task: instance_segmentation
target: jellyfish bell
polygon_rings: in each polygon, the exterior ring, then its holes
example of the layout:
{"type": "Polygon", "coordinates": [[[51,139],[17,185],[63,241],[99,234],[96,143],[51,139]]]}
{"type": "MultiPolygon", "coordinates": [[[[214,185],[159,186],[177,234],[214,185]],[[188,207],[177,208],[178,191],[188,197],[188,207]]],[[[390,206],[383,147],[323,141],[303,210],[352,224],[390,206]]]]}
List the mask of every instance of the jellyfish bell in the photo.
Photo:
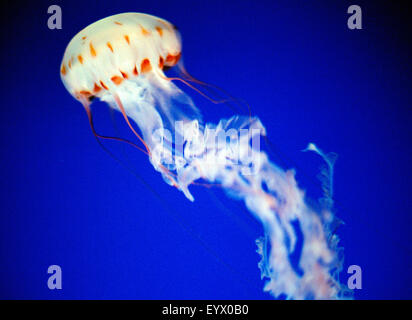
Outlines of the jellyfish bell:
{"type": "Polygon", "coordinates": [[[163,69],[175,66],[181,58],[181,45],[180,36],[176,28],[170,23],[163,19],[151,15],[140,13],[124,13],[105,18],[90,25],[78,33],[70,42],[66,48],[60,70],[61,78],[66,88],[73,97],[81,102],[88,112],[90,104],[95,98],[105,101],[112,107],[122,112],[126,120],[129,116],[137,123],[143,134],[143,138],[128,124],[144,145],[147,152],[154,147],[152,140],[152,133],[160,128],[171,128],[176,117],[182,120],[199,117],[199,113],[190,98],[185,94],[165,76],[163,69]],[[173,104],[177,108],[170,108],[173,104]]]}
{"type": "Polygon", "coordinates": [[[102,19],[90,25],[81,31],[71,40],[66,49],[61,66],[61,78],[66,88],[76,99],[87,98],[93,96],[101,98],[111,87],[121,85],[125,79],[132,79],[144,74],[153,73],[161,75],[163,67],[174,67],[181,57],[181,46],[180,37],[175,27],[167,21],[148,14],[136,13],[123,13],[102,19]]]}

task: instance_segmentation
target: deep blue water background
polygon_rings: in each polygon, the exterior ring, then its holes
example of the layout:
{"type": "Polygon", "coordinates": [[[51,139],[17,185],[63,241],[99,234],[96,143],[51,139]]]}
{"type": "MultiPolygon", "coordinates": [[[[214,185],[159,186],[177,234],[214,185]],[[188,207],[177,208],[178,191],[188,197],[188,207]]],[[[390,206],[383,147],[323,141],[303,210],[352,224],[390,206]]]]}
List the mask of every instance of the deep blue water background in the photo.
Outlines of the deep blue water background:
{"type": "MultiPolygon", "coordinates": [[[[356,299],[412,298],[412,266],[410,242],[411,204],[410,196],[411,166],[411,50],[406,9],[388,2],[356,1],[363,9],[363,30],[349,30],[346,26],[348,1],[79,1],[2,3],[1,62],[1,88],[2,92],[0,136],[1,157],[0,176],[0,297],[63,299],[73,298],[200,299],[270,299],[269,294],[263,292],[254,240],[262,234],[261,226],[240,203],[226,197],[220,190],[192,187],[195,202],[191,203],[177,190],[165,184],[144,155],[126,146],[110,143],[104,144],[137,172],[138,178],[103,151],[92,136],[83,108],[66,91],[60,80],[59,68],[65,47],[77,32],[92,22],[113,14],[131,11],[150,13],[166,19],[177,25],[183,37],[183,56],[186,67],[197,78],[212,83],[249,102],[266,127],[276,154],[271,159],[284,168],[296,168],[298,182],[313,200],[320,195],[320,184],[316,177],[322,162],[316,155],[300,152],[310,141],[327,151],[335,151],[339,156],[335,169],[335,197],[336,213],[346,224],[337,230],[345,250],[345,269],[353,263],[362,267],[364,288],[355,292],[356,299]],[[63,272],[63,291],[47,289],[47,267],[53,264],[61,265],[63,272]],[[47,7],[52,4],[60,4],[63,11],[63,30],[47,29],[47,7]],[[162,199],[140,181],[144,178],[162,199]]],[[[115,126],[104,103],[93,104],[98,131],[130,137],[120,117],[115,116],[115,126]]],[[[207,122],[234,114],[228,107],[209,104],[188,88],[183,89],[195,99],[207,122]]],[[[343,271],[341,280],[346,281],[348,275],[343,271]]]]}

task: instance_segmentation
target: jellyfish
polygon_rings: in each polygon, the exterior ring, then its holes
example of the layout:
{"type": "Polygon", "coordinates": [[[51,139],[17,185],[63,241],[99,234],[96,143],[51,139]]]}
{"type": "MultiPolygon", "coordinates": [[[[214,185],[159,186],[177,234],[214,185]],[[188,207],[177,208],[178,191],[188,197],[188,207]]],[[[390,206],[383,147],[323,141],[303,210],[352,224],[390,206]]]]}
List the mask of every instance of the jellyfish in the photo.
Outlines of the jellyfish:
{"type": "Polygon", "coordinates": [[[322,151],[315,144],[309,144],[307,150],[319,154],[327,163],[324,173],[325,200],[320,208],[313,208],[307,203],[304,192],[299,188],[293,170],[285,170],[270,161],[267,153],[261,150],[259,137],[266,136],[266,129],[257,117],[235,115],[228,119],[223,119],[216,124],[203,122],[201,113],[192,100],[176,83],[181,83],[214,101],[193,84],[201,82],[190,76],[185,70],[181,62],[182,51],[180,35],[175,26],[166,20],[144,13],[124,13],[107,17],[88,26],[75,35],[66,48],[60,70],[62,82],[71,95],[82,104],[87,114],[93,134],[99,139],[114,139],[129,143],[146,155],[156,171],[161,174],[165,182],[183,192],[187,199],[195,201],[188,187],[194,184],[219,186],[225,190],[229,197],[243,201],[248,209],[263,225],[264,235],[256,241],[261,277],[266,279],[264,289],[275,297],[283,296],[289,299],[337,299],[347,296],[347,289],[339,280],[339,273],[342,268],[342,248],[338,247],[339,238],[332,231],[332,226],[337,220],[333,212],[332,189],[333,165],[335,157],[322,151]],[[97,98],[107,103],[109,107],[120,112],[126,124],[136,138],[134,142],[125,139],[100,135],[94,128],[90,104],[97,98]],[[291,262],[291,255],[297,251],[297,227],[303,238],[297,267],[291,262]],[[170,77],[165,74],[167,69],[179,67],[183,77],[170,77]]]}

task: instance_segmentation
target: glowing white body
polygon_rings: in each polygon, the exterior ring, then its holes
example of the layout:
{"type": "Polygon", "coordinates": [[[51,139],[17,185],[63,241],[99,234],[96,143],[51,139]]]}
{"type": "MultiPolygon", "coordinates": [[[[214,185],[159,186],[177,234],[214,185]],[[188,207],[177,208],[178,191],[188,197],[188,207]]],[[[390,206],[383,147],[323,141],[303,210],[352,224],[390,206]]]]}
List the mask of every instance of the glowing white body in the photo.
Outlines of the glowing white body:
{"type": "MultiPolygon", "coordinates": [[[[330,233],[329,226],[333,221],[331,192],[326,195],[327,204],[318,212],[306,205],[303,191],[298,188],[293,171],[285,171],[269,161],[268,156],[262,151],[251,148],[251,142],[256,134],[266,135],[265,130],[259,119],[235,116],[227,120],[221,120],[217,125],[203,124],[199,112],[190,98],[164,76],[162,68],[155,63],[162,56],[167,63],[167,55],[172,56],[169,65],[175,64],[181,48],[179,39],[171,24],[152,16],[128,13],[104,19],[84,29],[70,42],[62,63],[62,79],[69,92],[83,103],[87,111],[90,104],[87,98],[91,95],[97,96],[135,122],[141,131],[151,162],[156,170],[161,172],[166,182],[179,188],[189,200],[194,201],[188,187],[200,178],[221,185],[230,196],[243,200],[248,208],[263,225],[265,236],[257,240],[258,252],[262,258],[259,264],[262,276],[269,279],[264,289],[276,296],[283,294],[288,298],[303,299],[307,298],[330,299],[341,297],[345,289],[339,282],[337,278],[342,262],[338,254],[338,237],[330,233]],[[248,129],[252,133],[239,138],[236,144],[237,152],[233,152],[232,145],[213,144],[214,137],[208,129],[219,131],[248,129]],[[289,257],[296,249],[296,238],[295,221],[304,237],[299,263],[300,273],[295,270],[289,257]],[[130,75],[134,68],[146,58],[151,60],[152,69],[148,73],[138,69],[138,75],[130,75]],[[181,137],[181,149],[177,150],[176,144],[171,144],[172,137],[164,133],[168,130],[173,135],[181,137]],[[83,51],[83,64],[79,61],[68,68],[68,62],[83,51]],[[169,33],[154,35],[157,23],[161,24],[169,33]],[[131,34],[139,27],[137,36],[124,40],[125,32],[131,34]],[[94,90],[94,84],[107,83],[107,89],[94,90]],[[93,50],[81,41],[84,36],[92,41],[93,50]],[[115,55],[107,45],[107,41],[118,48],[115,55]],[[151,37],[141,32],[141,27],[151,32],[151,37]],[[113,81],[114,76],[121,77],[121,81],[113,81]],[[181,123],[180,128],[175,122],[181,123]],[[248,171],[253,166],[253,172],[248,171]],[[126,72],[126,76],[119,71],[126,72]]],[[[332,178],[333,170],[333,158],[323,153],[312,144],[307,149],[319,154],[327,161],[329,170],[326,175],[332,178]]]]}

